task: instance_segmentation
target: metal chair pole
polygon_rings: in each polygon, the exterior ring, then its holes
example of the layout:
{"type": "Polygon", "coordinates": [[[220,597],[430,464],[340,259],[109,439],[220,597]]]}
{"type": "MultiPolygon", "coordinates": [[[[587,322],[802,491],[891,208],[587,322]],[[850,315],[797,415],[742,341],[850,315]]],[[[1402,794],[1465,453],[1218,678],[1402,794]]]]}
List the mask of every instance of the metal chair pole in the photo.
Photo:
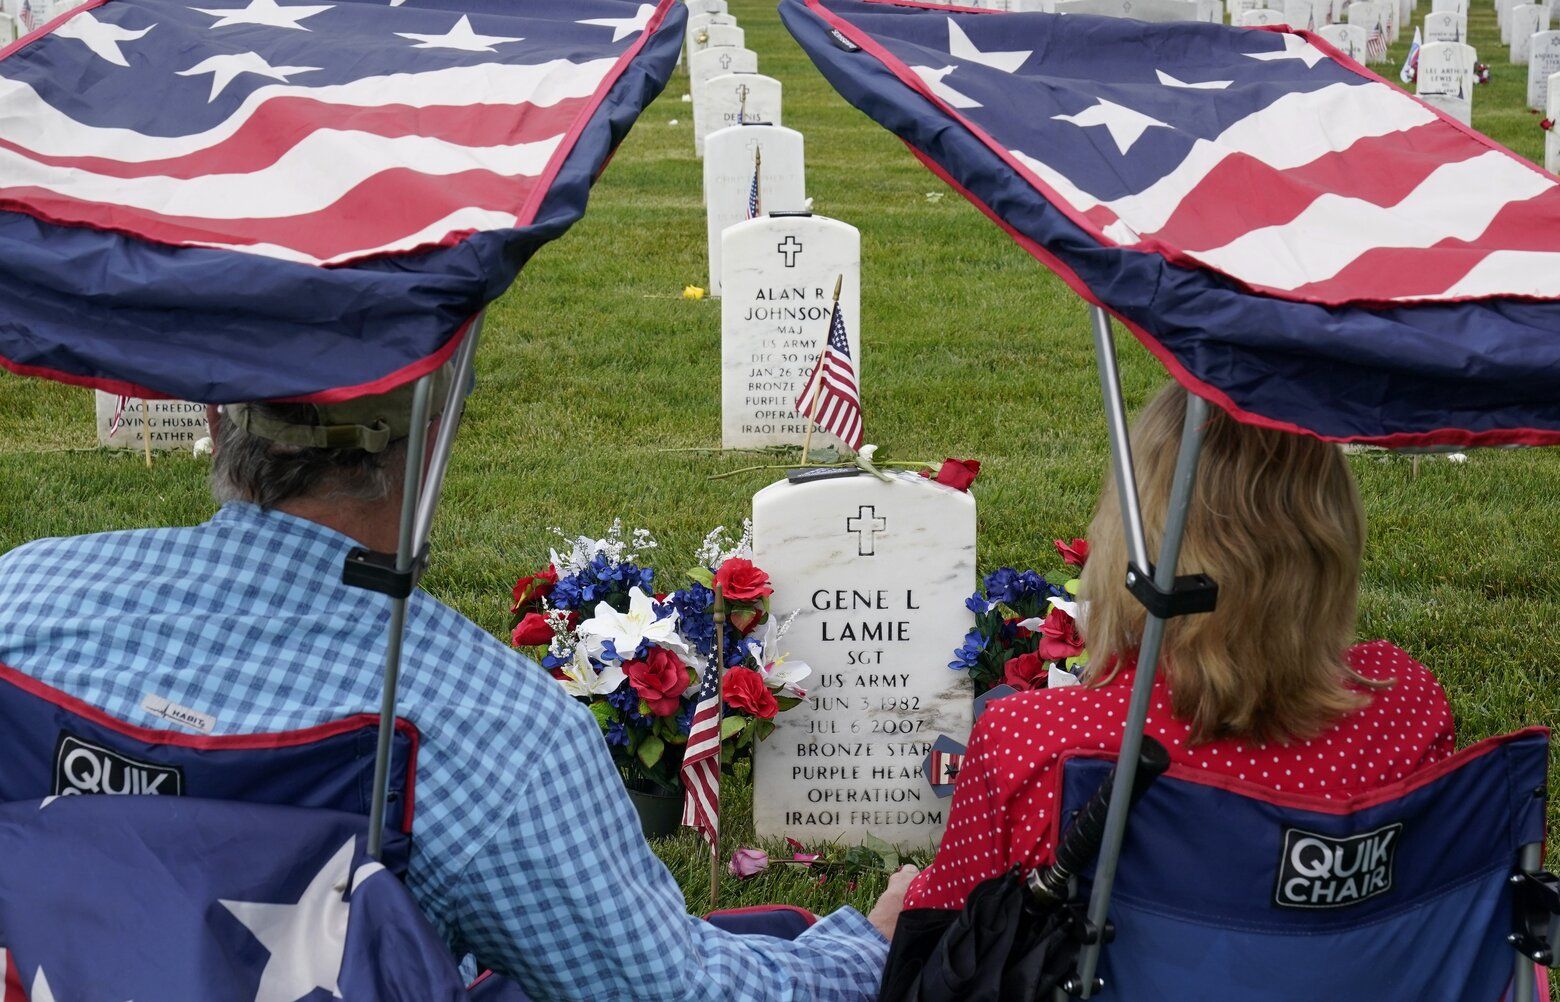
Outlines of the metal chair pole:
{"type": "MultiPolygon", "coordinates": [[[[1536,974],[1533,960],[1521,952],[1516,952],[1511,996],[1512,1002],[1542,1002],[1539,998],[1536,974]]],[[[1519,851],[1518,870],[1524,873],[1535,873],[1543,867],[1543,843],[1533,843],[1521,847],[1519,851]]]]}
{"type": "MultiPolygon", "coordinates": [[[[381,857],[398,681],[409,597],[392,599],[385,665],[370,817],[368,852],[375,860],[381,857]]],[[[431,406],[432,374],[419,379],[414,391],[396,559],[396,571],[404,573],[412,567],[416,554],[415,528],[428,437],[427,433],[431,406]]]]}
{"type": "Polygon", "coordinates": [[[461,423],[465,404],[470,388],[475,355],[485,323],[485,310],[478,314],[456,356],[454,373],[436,441],[419,501],[415,524],[413,554],[420,554],[429,539],[433,519],[439,502],[455,439],[461,423]]]}
{"type": "MultiPolygon", "coordinates": [[[[1109,904],[1125,831],[1134,779],[1167,620],[1151,614],[1147,617],[1129,706],[1088,913],[1092,926],[1103,931],[1108,916],[1109,904]]],[[[1150,572],[1146,560],[1147,549],[1135,475],[1109,317],[1100,307],[1094,307],[1093,323],[1109,438],[1131,561],[1127,577],[1150,572]]],[[[1153,568],[1154,583],[1165,592],[1174,587],[1179,554],[1190,509],[1207,417],[1207,402],[1189,393],[1180,446],[1157,564],[1153,568]]],[[[1082,998],[1092,998],[1102,944],[1097,941],[1084,947],[1079,962],[1079,990],[1082,998]]]]}

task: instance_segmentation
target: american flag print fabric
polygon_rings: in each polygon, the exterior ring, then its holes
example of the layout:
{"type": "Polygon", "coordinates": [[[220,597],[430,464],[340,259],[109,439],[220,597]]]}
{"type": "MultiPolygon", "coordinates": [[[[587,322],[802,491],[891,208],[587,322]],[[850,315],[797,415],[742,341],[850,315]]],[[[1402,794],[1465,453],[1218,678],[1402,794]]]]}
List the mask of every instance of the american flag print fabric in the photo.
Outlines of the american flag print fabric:
{"type": "Polygon", "coordinates": [[[0,61],[0,119],[6,122],[0,153],[0,204],[57,222],[117,230],[169,245],[215,247],[325,266],[456,242],[474,232],[509,229],[530,217],[570,133],[594,109],[602,89],[658,10],[647,2],[619,17],[578,18],[567,33],[582,43],[564,55],[530,17],[476,14],[406,3],[221,0],[190,4],[168,0],[114,0],[77,10],[55,26],[47,41],[48,73],[32,72],[26,56],[0,61]],[[102,100],[109,89],[130,99],[102,100]]]}
{"type": "MultiPolygon", "coordinates": [[[[1560,299],[1560,180],[1455,124],[1406,93],[1335,58],[1334,50],[1309,32],[1196,24],[1156,25],[1075,15],[953,13],[896,5],[809,0],[804,5],[999,154],[1009,167],[1105,246],[1156,253],[1177,264],[1204,269],[1264,294],[1321,304],[1457,301],[1494,296],[1560,299]],[[832,14],[849,8],[850,22],[832,14]]],[[[1372,29],[1372,45],[1385,44],[1379,17],[1372,29]]]]}
{"type": "Polygon", "coordinates": [[[626,133],[671,75],[687,15],[678,0],[89,0],[0,51],[0,366],[118,393],[211,402],[374,393],[425,373],[449,355],[476,313],[504,292],[533,253],[583,215],[591,186],[626,133]]]}
{"type": "Polygon", "coordinates": [[[719,830],[719,796],[722,716],[721,665],[713,658],[704,671],[680,771],[685,793],[681,825],[697,829],[713,847],[717,842],[719,830]]]}
{"type": "Polygon", "coordinates": [[[852,360],[848,336],[842,311],[837,301],[832,310],[828,335],[811,374],[796,401],[797,412],[823,430],[832,433],[852,449],[860,449],[863,441],[863,425],[857,375],[852,360]]]}

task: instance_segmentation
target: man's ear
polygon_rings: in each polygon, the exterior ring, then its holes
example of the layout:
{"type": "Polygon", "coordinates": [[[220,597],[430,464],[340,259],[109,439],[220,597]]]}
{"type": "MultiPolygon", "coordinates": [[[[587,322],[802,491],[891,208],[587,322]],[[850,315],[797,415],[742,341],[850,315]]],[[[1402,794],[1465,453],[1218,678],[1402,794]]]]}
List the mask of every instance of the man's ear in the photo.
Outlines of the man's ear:
{"type": "Polygon", "coordinates": [[[220,405],[206,405],[206,421],[208,428],[208,434],[212,440],[214,453],[219,437],[222,415],[220,405]]]}

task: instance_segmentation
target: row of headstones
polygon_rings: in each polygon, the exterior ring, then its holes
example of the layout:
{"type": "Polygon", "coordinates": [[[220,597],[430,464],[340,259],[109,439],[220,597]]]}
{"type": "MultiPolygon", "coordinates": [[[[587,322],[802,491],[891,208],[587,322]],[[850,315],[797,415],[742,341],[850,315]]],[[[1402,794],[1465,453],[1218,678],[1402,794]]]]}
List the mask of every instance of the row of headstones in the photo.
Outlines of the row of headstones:
{"type": "MultiPolygon", "coordinates": [[[[743,45],[742,30],[721,0],[684,0],[690,14],[687,36],[690,96],[694,105],[696,152],[702,157],[710,294],[722,300],[722,444],[726,449],[800,445],[807,437],[808,421],[796,408],[796,400],[828,335],[836,284],[858,382],[860,378],[860,237],[856,227],[808,212],[805,171],[805,144],[802,134],[781,124],[781,82],[757,73],[757,54],[743,45]]],[[[811,443],[819,448],[840,444],[833,435],[815,430],[811,443]]]]}
{"type": "Polygon", "coordinates": [[[56,17],[83,4],[87,0],[0,0],[0,48],[48,23],[56,17]]]}

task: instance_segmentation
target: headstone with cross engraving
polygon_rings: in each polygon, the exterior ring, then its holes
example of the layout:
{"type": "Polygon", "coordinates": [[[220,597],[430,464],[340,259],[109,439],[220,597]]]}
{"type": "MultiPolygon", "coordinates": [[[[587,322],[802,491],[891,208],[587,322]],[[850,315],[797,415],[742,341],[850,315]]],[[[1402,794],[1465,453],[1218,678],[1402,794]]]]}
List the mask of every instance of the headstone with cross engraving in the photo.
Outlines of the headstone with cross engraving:
{"type": "Polygon", "coordinates": [[[892,474],[889,483],[864,474],[799,483],[779,482],[759,491],[753,502],[754,561],[771,575],[774,610],[799,610],[782,647],[813,668],[804,705],[776,719],[776,732],[757,750],[754,779],[754,819],[759,837],[786,835],[806,841],[859,841],[868,833],[906,849],[926,849],[941,836],[950,802],[931,791],[920,768],[937,734],[968,734],[973,711],[969,678],[945,666],[974,621],[964,603],[976,584],[976,502],[970,495],[909,474],[892,474]]]}
{"type": "Polygon", "coordinates": [[[1560,173],[1560,123],[1560,103],[1560,72],[1550,76],[1547,83],[1547,109],[1545,113],[1546,120],[1551,123],[1551,127],[1545,132],[1545,168],[1552,173],[1560,173]]]}
{"type": "Polygon", "coordinates": [[[745,47],[723,47],[701,50],[692,54],[689,59],[690,94],[696,107],[705,83],[713,77],[734,73],[758,73],[758,58],[754,51],[745,47]]]}
{"type": "Polygon", "coordinates": [[[1464,43],[1442,43],[1425,44],[1420,50],[1416,81],[1416,93],[1420,100],[1441,110],[1464,124],[1471,123],[1471,107],[1476,56],[1474,48],[1464,43]]]}
{"type": "Polygon", "coordinates": [[[1351,59],[1363,63],[1366,57],[1367,34],[1365,29],[1356,25],[1340,24],[1330,24],[1318,29],[1318,35],[1351,59]]]}
{"type": "Polygon", "coordinates": [[[143,410],[143,401],[137,397],[124,397],[100,391],[95,391],[95,414],[99,446],[137,451],[144,450],[148,439],[152,451],[189,450],[197,441],[209,435],[204,404],[170,400],[147,400],[143,410]]]}
{"type": "Polygon", "coordinates": [[[1449,10],[1430,13],[1424,18],[1424,42],[1465,42],[1467,33],[1466,15],[1449,10]]]}
{"type": "Polygon", "coordinates": [[[1263,8],[1243,12],[1236,23],[1237,26],[1250,27],[1280,25],[1287,23],[1282,11],[1263,8]]]}
{"type": "Polygon", "coordinates": [[[1055,0],[1055,12],[1059,14],[1088,14],[1127,18],[1156,23],[1201,20],[1197,0],[1055,0]]]}
{"type": "Polygon", "coordinates": [[[1537,111],[1545,110],[1549,77],[1560,71],[1560,30],[1545,30],[1534,34],[1530,41],[1528,72],[1527,102],[1530,109],[1537,111]]]}
{"type": "Polygon", "coordinates": [[[687,30],[686,36],[687,56],[691,60],[693,54],[704,49],[724,47],[743,47],[745,43],[744,31],[732,20],[727,23],[713,23],[697,29],[690,26],[687,30]]]}
{"type": "MultiPolygon", "coordinates": [[[[842,278],[840,304],[859,387],[864,380],[860,323],[860,233],[854,226],[821,216],[800,213],[767,216],[729,226],[722,234],[722,443],[724,448],[761,448],[771,446],[801,446],[807,434],[807,420],[797,412],[796,403],[828,334],[835,281],[842,278]]],[[[817,431],[811,439],[815,448],[840,444],[833,434],[817,431]]]]}
{"type": "Polygon", "coordinates": [[[746,123],[782,124],[782,87],[780,81],[758,73],[730,73],[712,77],[706,81],[694,101],[694,134],[696,155],[703,157],[705,137],[715,130],[746,123]]]}
{"type": "Polygon", "coordinates": [[[804,140],[801,133],[781,126],[752,124],[715,130],[706,137],[704,165],[704,194],[707,217],[707,243],[709,259],[709,289],[712,296],[721,296],[721,234],[730,225],[774,211],[789,212],[805,210],[804,140]]]}

